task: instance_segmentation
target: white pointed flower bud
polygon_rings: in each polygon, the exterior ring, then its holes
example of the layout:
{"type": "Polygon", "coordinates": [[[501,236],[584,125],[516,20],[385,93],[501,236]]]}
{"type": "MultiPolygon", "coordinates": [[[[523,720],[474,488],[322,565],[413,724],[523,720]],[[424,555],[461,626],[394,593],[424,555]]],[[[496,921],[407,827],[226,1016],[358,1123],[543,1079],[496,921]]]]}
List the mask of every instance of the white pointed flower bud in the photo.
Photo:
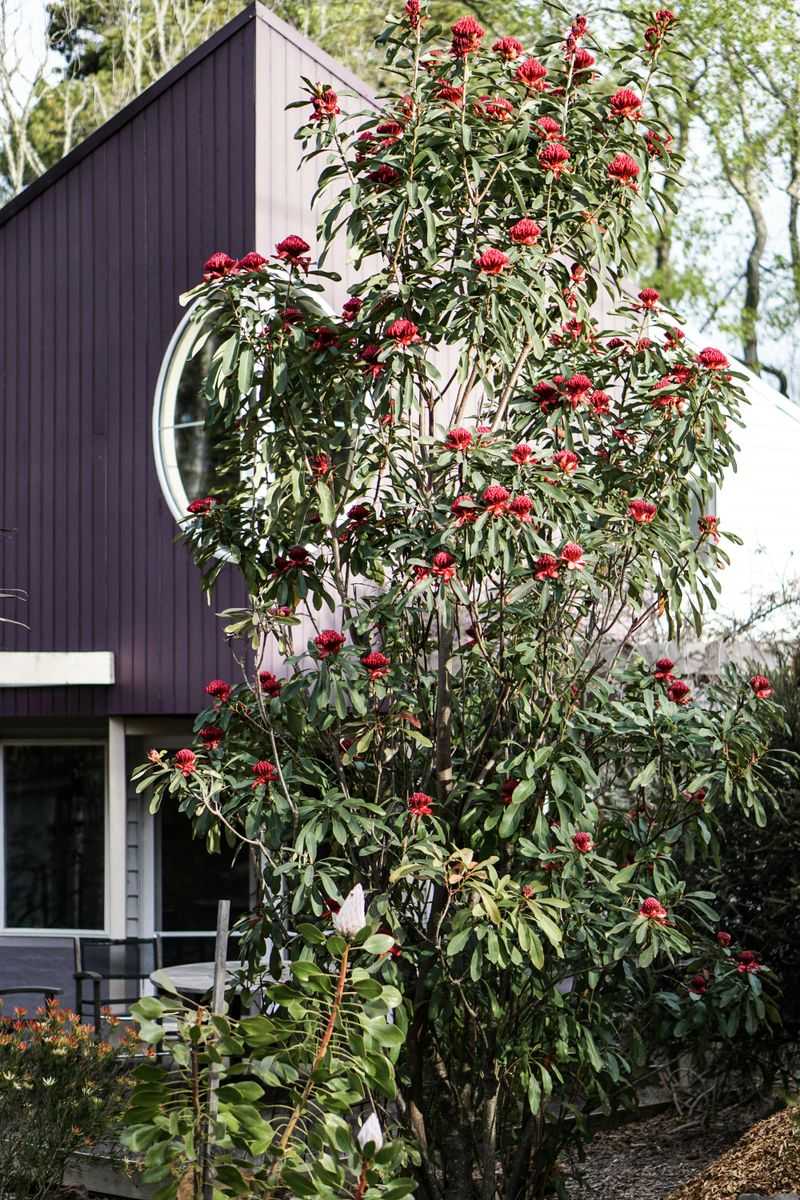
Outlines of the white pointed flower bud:
{"type": "Polygon", "coordinates": [[[379,1120],[375,1112],[373,1112],[362,1125],[357,1134],[357,1139],[359,1146],[362,1150],[371,1142],[374,1146],[374,1152],[379,1151],[383,1145],[383,1135],[379,1120]]]}
{"type": "Polygon", "coordinates": [[[357,884],[347,896],[338,912],[332,916],[332,923],[335,930],[348,940],[352,940],[366,925],[364,892],[361,885],[357,884]]]}

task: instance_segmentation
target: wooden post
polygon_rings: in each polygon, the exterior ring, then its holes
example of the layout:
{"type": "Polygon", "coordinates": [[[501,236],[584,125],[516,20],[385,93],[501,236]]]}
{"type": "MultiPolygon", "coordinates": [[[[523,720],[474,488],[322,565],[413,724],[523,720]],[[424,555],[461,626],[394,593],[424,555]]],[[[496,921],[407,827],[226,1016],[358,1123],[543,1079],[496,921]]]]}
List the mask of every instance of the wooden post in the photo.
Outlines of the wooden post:
{"type": "MultiPolygon", "coordinates": [[[[218,1016],[223,1013],[225,996],[227,950],[228,945],[230,914],[230,900],[218,900],[213,985],[211,1003],[211,1013],[218,1016]]],[[[203,1150],[203,1200],[212,1200],[213,1192],[211,1138],[218,1111],[218,1094],[220,1070],[220,1064],[212,1063],[209,1069],[209,1089],[207,1111],[206,1138],[203,1150]]]]}

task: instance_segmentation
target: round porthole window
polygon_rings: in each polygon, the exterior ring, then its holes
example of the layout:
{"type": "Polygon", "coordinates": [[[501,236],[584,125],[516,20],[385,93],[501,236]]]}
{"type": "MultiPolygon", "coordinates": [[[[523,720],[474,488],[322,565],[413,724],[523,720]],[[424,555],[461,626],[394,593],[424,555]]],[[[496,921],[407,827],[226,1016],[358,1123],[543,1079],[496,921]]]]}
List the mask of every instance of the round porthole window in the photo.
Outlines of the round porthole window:
{"type": "Polygon", "coordinates": [[[191,308],[182,319],[167,349],[157,381],[153,417],[153,435],[156,469],[165,499],[175,519],[180,522],[186,520],[188,504],[193,500],[208,495],[214,483],[215,467],[213,446],[205,427],[208,405],[204,390],[204,383],[213,356],[221,342],[216,335],[207,336],[198,350],[192,353],[202,333],[193,319],[191,308]]]}

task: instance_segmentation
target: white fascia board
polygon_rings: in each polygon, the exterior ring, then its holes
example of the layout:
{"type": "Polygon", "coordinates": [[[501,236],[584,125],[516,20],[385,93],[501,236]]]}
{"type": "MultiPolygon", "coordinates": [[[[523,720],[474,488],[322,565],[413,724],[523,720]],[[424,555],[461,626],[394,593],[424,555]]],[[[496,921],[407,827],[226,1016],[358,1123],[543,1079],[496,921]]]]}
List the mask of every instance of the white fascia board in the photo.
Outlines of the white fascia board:
{"type": "Polygon", "coordinates": [[[29,651],[15,652],[0,652],[0,688],[111,685],[115,682],[114,667],[114,655],[112,651],[72,652],[29,651]]]}

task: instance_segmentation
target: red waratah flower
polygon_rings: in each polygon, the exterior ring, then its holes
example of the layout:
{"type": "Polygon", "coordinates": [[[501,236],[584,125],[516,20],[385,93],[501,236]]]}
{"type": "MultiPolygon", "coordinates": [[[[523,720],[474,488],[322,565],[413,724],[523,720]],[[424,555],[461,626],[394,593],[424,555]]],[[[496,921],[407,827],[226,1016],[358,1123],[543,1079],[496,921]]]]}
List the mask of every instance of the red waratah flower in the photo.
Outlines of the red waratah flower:
{"type": "Polygon", "coordinates": [[[376,129],[376,133],[382,135],[380,142],[382,147],[389,148],[397,143],[403,135],[404,131],[403,125],[397,121],[392,120],[383,122],[377,125],[376,129]]]}
{"type": "Polygon", "coordinates": [[[566,393],[569,399],[572,408],[577,408],[579,404],[583,402],[587,399],[588,395],[593,389],[593,383],[585,374],[577,373],[572,376],[564,382],[563,389],[566,393]]]}
{"type": "Polygon", "coordinates": [[[736,958],[738,962],[737,969],[738,973],[757,973],[761,968],[757,953],[750,950],[743,950],[737,953],[736,958]]]}
{"type": "Polygon", "coordinates": [[[628,508],[629,515],[639,524],[651,524],[657,513],[657,506],[653,503],[640,498],[630,501],[628,508]]]}
{"type": "Polygon", "coordinates": [[[287,558],[296,566],[301,567],[309,565],[310,561],[310,556],[308,551],[302,546],[297,545],[290,547],[287,551],[287,558]]]}
{"type": "Polygon", "coordinates": [[[473,439],[470,431],[462,427],[456,427],[448,432],[444,445],[447,450],[455,452],[465,452],[471,444],[473,439]]]}
{"type": "Polygon", "coordinates": [[[280,693],[282,682],[272,673],[266,670],[258,672],[258,680],[260,690],[273,698],[277,697],[280,693]]]}
{"type": "Polygon", "coordinates": [[[534,578],[541,581],[552,579],[558,579],[560,564],[558,559],[552,554],[545,553],[537,557],[534,563],[534,578]]]}
{"type": "Polygon", "coordinates": [[[610,178],[622,186],[636,189],[636,181],[640,172],[639,166],[632,157],[624,153],[618,153],[607,166],[607,172],[610,178]]]}
{"type": "Polygon", "coordinates": [[[439,80],[437,83],[437,89],[435,95],[436,99],[453,105],[460,106],[463,104],[464,90],[462,86],[450,84],[445,80],[439,80]]]}
{"type": "Polygon", "coordinates": [[[412,818],[417,818],[432,815],[432,807],[433,801],[431,796],[423,792],[413,792],[408,799],[408,809],[412,818]]]}
{"type": "Polygon", "coordinates": [[[352,322],[357,316],[360,310],[363,306],[363,300],[358,297],[349,297],[343,306],[342,317],[346,322],[352,322]]]}
{"type": "Polygon", "coordinates": [[[329,657],[337,655],[345,642],[345,637],[339,632],[332,630],[324,630],[313,640],[316,647],[320,658],[325,659],[329,657]]]}
{"type": "Polygon", "coordinates": [[[193,500],[187,507],[187,512],[193,515],[205,515],[209,513],[217,501],[211,497],[205,497],[193,500]]]}
{"type": "Polygon", "coordinates": [[[585,561],[582,548],[578,543],[569,542],[562,548],[561,557],[568,571],[581,570],[585,567],[585,561]]]}
{"type": "Polygon", "coordinates": [[[508,778],[503,781],[500,790],[500,797],[504,805],[509,806],[512,802],[513,794],[519,783],[519,780],[512,778],[508,778]]]}
{"type": "Polygon", "coordinates": [[[539,136],[548,141],[559,142],[565,139],[558,121],[551,117],[546,115],[536,120],[534,132],[537,132],[539,136]]]}
{"type": "Polygon", "coordinates": [[[544,80],[548,73],[547,68],[535,58],[529,58],[519,65],[514,74],[515,79],[531,91],[545,91],[547,86],[544,80]]]}
{"type": "Polygon", "coordinates": [[[687,705],[691,700],[691,690],[689,686],[685,681],[679,680],[675,680],[667,687],[667,696],[670,701],[680,706],[687,705]]]}
{"type": "Polygon", "coordinates": [[[541,381],[535,385],[533,389],[535,397],[538,400],[542,414],[547,415],[559,407],[561,403],[561,395],[557,387],[552,383],[548,381],[541,381]]]}
{"type": "Polygon", "coordinates": [[[422,21],[421,6],[420,0],[406,0],[404,7],[409,23],[411,29],[417,29],[422,21]]]}
{"type": "Polygon", "coordinates": [[[293,326],[299,324],[303,319],[305,314],[302,309],[293,306],[289,306],[280,311],[280,315],[282,322],[282,329],[287,330],[293,326]]]}
{"type": "Polygon", "coordinates": [[[705,515],[698,518],[698,530],[703,537],[710,537],[715,543],[719,543],[719,517],[712,515],[705,515]]]}
{"type": "Polygon", "coordinates": [[[347,516],[354,525],[364,525],[371,519],[374,514],[371,505],[360,503],[350,507],[347,512],[347,516]]]}
{"type": "Polygon", "coordinates": [[[379,651],[372,651],[362,656],[360,661],[362,665],[368,672],[371,680],[377,680],[387,675],[391,664],[391,660],[379,651]]]}
{"type": "Polygon", "coordinates": [[[307,271],[310,261],[308,254],[310,248],[309,244],[302,238],[296,235],[289,235],[276,245],[277,257],[293,266],[299,266],[307,271]]]}
{"type": "Polygon", "coordinates": [[[187,778],[195,771],[197,760],[197,755],[190,749],[179,749],[174,756],[174,766],[187,778]]]}
{"type": "Polygon", "coordinates": [[[504,269],[509,266],[510,261],[507,255],[501,251],[494,248],[489,248],[474,260],[475,265],[481,273],[493,276],[501,274],[504,269]]]}
{"type": "Polygon", "coordinates": [[[210,282],[223,277],[231,273],[235,270],[237,263],[231,256],[224,252],[218,251],[211,255],[206,261],[203,268],[203,278],[204,282],[210,282]]]}
{"type": "Polygon", "coordinates": [[[722,351],[712,347],[707,347],[700,351],[697,357],[697,361],[704,367],[710,370],[721,370],[729,367],[729,360],[722,351]]]}
{"type": "Polygon", "coordinates": [[[636,435],[622,427],[619,427],[612,430],[612,436],[623,445],[631,447],[635,446],[636,435]]]}
{"type": "Polygon", "coordinates": [[[666,920],[668,915],[667,911],[656,897],[648,897],[642,903],[639,909],[639,915],[651,922],[662,925],[666,924],[666,920]]]}
{"type": "Polygon", "coordinates": [[[642,305],[646,309],[654,309],[660,297],[660,293],[655,288],[643,288],[638,294],[638,298],[642,305]]]}
{"type": "Polygon", "coordinates": [[[278,772],[274,764],[267,760],[260,760],[252,765],[252,773],[255,777],[252,786],[254,788],[268,785],[278,780],[279,776],[278,772]]]}
{"type": "Polygon", "coordinates": [[[655,680],[660,681],[672,681],[672,671],[675,665],[673,661],[666,657],[663,657],[656,661],[653,672],[655,680]]]}
{"type": "Polygon", "coordinates": [[[489,121],[503,124],[508,122],[512,119],[514,112],[514,104],[506,98],[483,95],[474,103],[473,110],[475,115],[489,121]]]}
{"type": "Polygon", "coordinates": [[[511,37],[502,37],[495,42],[492,46],[493,51],[506,61],[512,61],[519,57],[523,52],[524,48],[522,43],[517,38],[511,37]]]}
{"type": "Polygon", "coordinates": [[[315,477],[320,478],[324,477],[329,473],[331,466],[331,461],[328,455],[323,452],[313,456],[309,460],[309,464],[315,477]]]}
{"type": "Polygon", "coordinates": [[[224,736],[224,730],[218,726],[213,725],[209,725],[201,728],[198,736],[207,750],[216,750],[220,745],[224,736]]]}
{"type": "Polygon", "coordinates": [[[456,519],[456,523],[461,526],[475,522],[480,514],[478,508],[474,506],[473,496],[465,494],[456,498],[451,505],[451,513],[456,519]]]}
{"type": "Polygon", "coordinates": [[[765,700],[770,698],[773,693],[773,689],[768,678],[760,674],[756,674],[750,680],[750,686],[756,698],[760,700],[765,700]]]}
{"type": "Polygon", "coordinates": [[[522,218],[513,225],[509,231],[509,235],[510,239],[514,244],[524,246],[532,246],[538,241],[541,235],[541,230],[539,225],[533,220],[529,218],[522,218]]]}
{"type": "Polygon", "coordinates": [[[251,251],[238,260],[235,269],[239,272],[253,272],[262,270],[267,264],[267,259],[256,251],[251,251]]]}
{"type": "Polygon", "coordinates": [[[533,501],[528,495],[519,495],[509,501],[507,512],[522,523],[529,523],[532,519],[531,514],[533,507],[533,501]]]}
{"type": "Polygon", "coordinates": [[[704,995],[708,989],[708,982],[705,976],[701,974],[696,974],[690,980],[688,986],[690,992],[697,995],[704,995]]]}
{"type": "Polygon", "coordinates": [[[511,450],[511,457],[512,461],[519,465],[529,464],[535,464],[537,460],[534,455],[533,447],[527,443],[520,443],[511,450]]]}
{"type": "Polygon", "coordinates": [[[684,332],[679,327],[673,327],[666,334],[664,342],[665,348],[670,349],[676,349],[685,338],[684,332]]]}
{"type": "Polygon", "coordinates": [[[717,932],[716,937],[717,942],[724,948],[730,947],[732,940],[732,935],[728,932],[721,930],[717,932]]]}
{"type": "Polygon", "coordinates": [[[543,146],[538,155],[537,161],[543,170],[551,173],[556,180],[567,168],[567,164],[570,158],[569,150],[563,145],[557,142],[549,141],[543,146]]]}
{"type": "Polygon", "coordinates": [[[396,346],[404,348],[420,341],[418,329],[415,323],[405,318],[400,318],[391,322],[384,331],[384,336],[394,340],[396,346]]]}
{"type": "Polygon", "coordinates": [[[589,70],[595,63],[595,57],[591,52],[584,48],[577,48],[572,55],[572,61],[573,69],[575,73],[583,72],[589,70]]]}
{"type": "Polygon", "coordinates": [[[501,485],[493,484],[485,488],[482,494],[481,499],[484,506],[487,511],[494,516],[498,516],[503,514],[507,511],[510,494],[506,488],[501,485]]]}
{"type": "Polygon", "coordinates": [[[338,96],[328,84],[318,90],[311,100],[313,110],[311,120],[317,122],[330,120],[341,112],[338,102],[338,96]]]}
{"type": "Polygon", "coordinates": [[[440,578],[445,582],[450,582],[456,574],[456,560],[452,554],[445,550],[440,550],[433,555],[432,564],[432,574],[440,578]]]}
{"type": "Polygon", "coordinates": [[[595,389],[589,396],[589,403],[593,411],[596,416],[602,416],[608,413],[611,405],[611,397],[605,392],[599,389],[595,389]]]}
{"type": "Polygon", "coordinates": [[[671,134],[662,135],[653,130],[648,130],[645,136],[645,147],[649,156],[660,158],[668,154],[671,146],[674,140],[671,134]]]}
{"type": "Polygon", "coordinates": [[[214,698],[221,704],[227,703],[232,693],[232,686],[228,683],[220,679],[214,679],[207,684],[205,689],[206,693],[214,698]]]}
{"type": "Polygon", "coordinates": [[[704,807],[707,793],[705,788],[702,787],[693,791],[685,790],[681,793],[688,801],[697,805],[700,807],[704,807]]]}
{"type": "Polygon", "coordinates": [[[378,358],[381,352],[381,348],[378,344],[370,343],[363,347],[359,353],[359,359],[365,364],[363,368],[364,372],[372,375],[373,379],[377,378],[385,369],[385,364],[378,358]]]}
{"type": "Polygon", "coordinates": [[[454,23],[451,28],[452,36],[451,53],[458,58],[466,58],[469,54],[477,52],[480,48],[481,42],[485,35],[485,31],[478,21],[472,16],[464,16],[454,23]]]}
{"type": "Polygon", "coordinates": [[[368,174],[368,179],[371,181],[383,187],[390,187],[397,183],[401,177],[400,172],[389,164],[384,163],[368,174]]]}
{"type": "Polygon", "coordinates": [[[591,835],[587,832],[578,831],[572,837],[572,844],[579,853],[584,854],[594,850],[594,844],[591,835]]]}
{"type": "Polygon", "coordinates": [[[565,475],[570,476],[576,471],[580,461],[578,456],[573,451],[565,450],[554,453],[552,460],[553,464],[565,475]]]}
{"type": "Polygon", "coordinates": [[[641,115],[642,100],[634,91],[628,88],[621,88],[610,97],[611,117],[622,118],[627,118],[635,121],[639,119],[641,115]]]}
{"type": "Polygon", "coordinates": [[[311,345],[311,350],[317,352],[323,352],[335,346],[338,341],[338,335],[336,331],[329,326],[313,326],[309,331],[313,338],[311,345]]]}

